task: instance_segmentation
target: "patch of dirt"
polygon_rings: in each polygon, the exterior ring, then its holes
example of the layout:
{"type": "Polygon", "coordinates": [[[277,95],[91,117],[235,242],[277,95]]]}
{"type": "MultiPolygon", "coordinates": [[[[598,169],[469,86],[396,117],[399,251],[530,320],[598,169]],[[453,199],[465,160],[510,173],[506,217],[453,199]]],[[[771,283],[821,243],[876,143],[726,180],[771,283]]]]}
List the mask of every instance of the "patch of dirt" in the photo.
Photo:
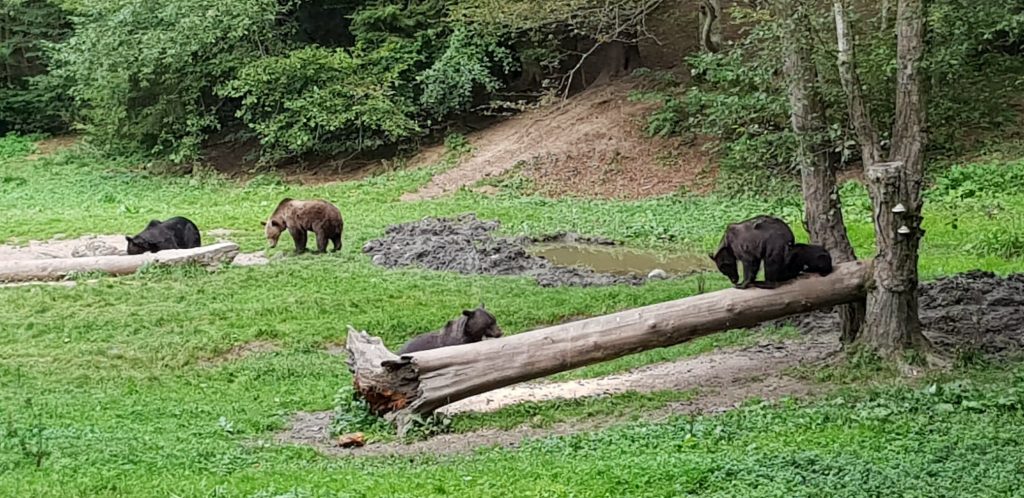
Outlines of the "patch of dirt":
{"type": "Polygon", "coordinates": [[[126,254],[125,249],[126,244],[124,235],[88,235],[73,239],[65,239],[59,236],[47,241],[30,241],[27,245],[21,246],[6,244],[0,246],[0,259],[8,260],[65,258],[110,255],[121,255],[126,254]]]}
{"type": "Polygon", "coordinates": [[[29,155],[25,158],[32,161],[54,153],[74,146],[78,141],[78,137],[73,135],[62,135],[41,140],[35,143],[37,149],[35,153],[29,155]]]}
{"type": "MultiPolygon", "coordinates": [[[[1024,274],[1016,274],[1003,278],[989,272],[973,271],[921,284],[919,291],[919,304],[921,321],[925,335],[941,350],[950,353],[965,350],[974,350],[993,357],[1013,356],[1024,349],[1024,274]]],[[[832,310],[807,313],[776,321],[777,324],[791,323],[804,333],[813,334],[837,330],[839,326],[838,316],[832,310]]]]}
{"type": "MultiPolygon", "coordinates": [[[[751,397],[773,400],[789,396],[811,396],[825,388],[782,375],[785,369],[803,363],[822,360],[838,350],[838,336],[824,335],[810,338],[776,343],[766,342],[747,348],[724,350],[693,358],[642,367],[625,373],[601,378],[555,383],[541,381],[512,386],[462,400],[445,408],[444,413],[488,412],[521,402],[568,399],[615,394],[629,391],[650,392],[665,390],[696,390],[696,397],[688,401],[669,404],[665,408],[644,414],[642,419],[656,421],[678,413],[716,413],[732,409],[751,397]]],[[[335,446],[328,436],[333,413],[329,412],[300,412],[293,417],[288,429],[276,436],[279,443],[309,445],[327,454],[359,456],[398,455],[432,455],[468,453],[482,446],[516,447],[525,439],[555,436],[602,429],[622,422],[622,417],[612,417],[560,423],[544,428],[521,426],[511,430],[490,429],[461,434],[445,434],[409,444],[397,442],[369,444],[361,448],[345,449],[335,446]]]]}
{"type": "MultiPolygon", "coordinates": [[[[569,286],[596,286],[621,284],[640,285],[646,281],[646,276],[630,275],[622,276],[599,273],[583,268],[556,266],[546,259],[528,254],[527,247],[535,241],[525,237],[513,238],[494,237],[491,232],[500,226],[500,222],[478,220],[472,213],[456,218],[426,218],[422,220],[388,227],[384,238],[368,241],[362,251],[370,255],[374,264],[390,268],[415,267],[468,274],[532,276],[542,287],[569,286]]],[[[593,239],[573,234],[562,234],[555,237],[546,237],[542,241],[563,240],[574,242],[612,243],[606,239],[593,239]]]]}
{"type": "Polygon", "coordinates": [[[280,347],[273,343],[268,341],[251,341],[233,347],[227,351],[221,354],[211,358],[202,359],[198,361],[200,366],[209,367],[216,366],[225,363],[242,359],[254,355],[280,351],[280,347]]]}
{"type": "Polygon", "coordinates": [[[537,188],[545,194],[633,199],[672,193],[685,186],[696,191],[703,191],[701,175],[709,171],[710,158],[700,147],[676,138],[647,138],[641,130],[642,119],[658,104],[629,101],[629,93],[640,84],[639,78],[629,77],[593,87],[565,101],[523,113],[467,136],[474,151],[453,168],[435,177],[418,191],[403,195],[401,200],[412,201],[436,198],[473,185],[482,180],[502,175],[519,165],[525,165],[524,174],[533,178],[537,188]]]}
{"type": "MultiPolygon", "coordinates": [[[[764,342],[751,347],[699,356],[679,361],[645,366],[623,373],[600,378],[557,383],[527,383],[496,390],[459,401],[443,408],[441,413],[484,412],[494,411],[517,403],[547,401],[557,399],[571,399],[628,392],[650,392],[663,390],[680,391],[699,389],[702,395],[713,393],[730,394],[751,383],[750,379],[759,379],[778,375],[786,368],[802,363],[820,360],[838,351],[838,337],[833,335],[818,335],[807,339],[776,343],[764,342]]],[[[711,395],[712,404],[717,404],[717,395],[711,395]]]]}

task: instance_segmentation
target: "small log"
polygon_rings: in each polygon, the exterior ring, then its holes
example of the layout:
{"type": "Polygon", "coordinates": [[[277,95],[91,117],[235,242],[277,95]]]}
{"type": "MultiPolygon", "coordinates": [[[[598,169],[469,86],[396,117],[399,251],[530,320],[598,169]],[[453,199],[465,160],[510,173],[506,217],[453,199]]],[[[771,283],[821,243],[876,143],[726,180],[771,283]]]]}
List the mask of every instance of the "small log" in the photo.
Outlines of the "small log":
{"type": "Polygon", "coordinates": [[[230,262],[239,252],[238,244],[230,242],[222,242],[197,248],[169,250],[138,255],[120,255],[74,258],[64,258],[0,261],[0,282],[15,282],[59,280],[71,274],[98,271],[113,275],[131,274],[147,263],[155,264],[172,265],[194,262],[207,266],[215,266],[224,262],[230,262]]]}
{"type": "Polygon", "coordinates": [[[728,289],[476,343],[422,351],[400,356],[388,351],[380,339],[350,328],[346,346],[355,389],[368,401],[373,412],[395,422],[401,434],[411,416],[430,413],[443,406],[468,397],[517,383],[655,348],[671,346],[719,331],[747,327],[785,316],[863,299],[871,274],[871,261],[856,261],[840,265],[827,277],[805,276],[774,289],[728,289]]]}

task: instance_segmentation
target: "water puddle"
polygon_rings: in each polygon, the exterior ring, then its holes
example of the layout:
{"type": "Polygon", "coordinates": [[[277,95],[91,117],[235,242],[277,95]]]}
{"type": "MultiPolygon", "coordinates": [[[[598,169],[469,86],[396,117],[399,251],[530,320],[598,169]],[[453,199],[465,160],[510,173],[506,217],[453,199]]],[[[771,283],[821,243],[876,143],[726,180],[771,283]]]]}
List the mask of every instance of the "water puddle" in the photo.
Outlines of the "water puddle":
{"type": "Polygon", "coordinates": [[[542,257],[559,266],[576,266],[589,268],[597,272],[618,275],[636,274],[645,276],[655,269],[659,269],[671,275],[678,275],[713,269],[712,261],[705,255],[695,254],[670,254],[613,246],[589,244],[556,244],[538,244],[530,247],[530,253],[536,256],[542,257]]]}

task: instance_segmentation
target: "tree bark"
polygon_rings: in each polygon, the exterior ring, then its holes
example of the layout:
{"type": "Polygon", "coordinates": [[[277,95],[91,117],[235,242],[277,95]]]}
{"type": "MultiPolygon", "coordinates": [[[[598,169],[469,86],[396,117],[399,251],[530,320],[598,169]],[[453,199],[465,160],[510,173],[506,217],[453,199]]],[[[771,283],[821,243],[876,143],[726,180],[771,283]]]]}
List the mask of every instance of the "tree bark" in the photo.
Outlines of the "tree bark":
{"type": "MultiPolygon", "coordinates": [[[[805,208],[805,223],[811,242],[825,247],[837,263],[857,260],[846,230],[836,178],[836,168],[831,158],[824,104],[816,86],[817,72],[803,40],[810,39],[809,24],[810,20],[795,0],[780,0],[776,4],[776,14],[783,23],[783,43],[785,52],[784,71],[788,85],[792,127],[798,141],[797,160],[800,167],[805,208]]],[[[860,301],[838,307],[841,326],[841,341],[845,344],[852,342],[858,334],[864,320],[865,304],[860,301]]]]}
{"type": "Polygon", "coordinates": [[[233,260],[240,250],[236,243],[224,242],[191,249],[166,250],[154,253],[126,256],[108,256],[0,261],[0,282],[12,282],[58,280],[74,273],[83,273],[97,271],[113,275],[121,275],[133,273],[145,264],[150,263],[171,265],[195,262],[208,266],[212,266],[233,260]]]}
{"type": "Polygon", "coordinates": [[[717,52],[721,47],[722,42],[721,23],[721,0],[699,0],[698,9],[700,44],[701,50],[705,52],[717,52]]]}
{"type": "Polygon", "coordinates": [[[752,326],[761,322],[863,298],[871,272],[871,262],[862,261],[841,264],[827,277],[805,276],[774,289],[724,290],[476,343],[417,352],[399,357],[387,350],[380,339],[350,328],[346,345],[355,389],[368,401],[373,412],[395,422],[402,434],[411,416],[430,413],[443,406],[468,397],[517,383],[655,348],[670,346],[719,331],[752,326]]]}
{"type": "Polygon", "coordinates": [[[851,119],[861,144],[863,164],[873,205],[877,254],[874,267],[874,286],[868,294],[865,323],[856,341],[887,357],[897,359],[906,349],[915,349],[928,355],[932,352],[930,343],[921,332],[917,298],[919,244],[924,234],[921,223],[925,109],[918,71],[923,55],[924,16],[921,0],[898,0],[896,25],[898,70],[896,94],[896,112],[889,162],[881,163],[881,148],[868,111],[863,101],[854,61],[854,50],[842,0],[834,0],[833,6],[839,46],[838,61],[840,76],[847,94],[851,119]]]}

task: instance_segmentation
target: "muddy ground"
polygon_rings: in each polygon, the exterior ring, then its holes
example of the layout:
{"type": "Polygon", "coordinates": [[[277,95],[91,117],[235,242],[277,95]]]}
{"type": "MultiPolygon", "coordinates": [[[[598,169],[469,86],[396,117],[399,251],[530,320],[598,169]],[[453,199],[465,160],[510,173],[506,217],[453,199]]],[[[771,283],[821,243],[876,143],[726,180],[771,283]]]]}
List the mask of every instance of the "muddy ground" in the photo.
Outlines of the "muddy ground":
{"type": "MultiPolygon", "coordinates": [[[[1013,274],[1004,278],[989,272],[973,271],[921,284],[919,291],[920,316],[925,335],[944,352],[954,355],[975,350],[986,355],[1000,357],[1019,352],[1024,346],[1024,274],[1013,274]]],[[[806,334],[830,333],[839,329],[838,316],[832,311],[817,311],[772,322],[776,324],[790,323],[806,334]]]]}
{"type": "Polygon", "coordinates": [[[615,244],[607,239],[570,233],[561,233],[534,239],[526,237],[509,238],[497,237],[491,233],[501,225],[498,221],[481,220],[471,213],[455,218],[425,218],[421,220],[388,227],[383,238],[372,240],[364,245],[363,252],[370,255],[374,264],[390,268],[413,267],[467,274],[498,275],[523,275],[533,277],[542,287],[571,286],[585,287],[622,284],[640,285],[646,282],[648,276],[636,275],[615,275],[596,272],[585,268],[557,266],[546,259],[530,254],[527,249],[531,244],[558,242],[578,244],[615,244]]]}

